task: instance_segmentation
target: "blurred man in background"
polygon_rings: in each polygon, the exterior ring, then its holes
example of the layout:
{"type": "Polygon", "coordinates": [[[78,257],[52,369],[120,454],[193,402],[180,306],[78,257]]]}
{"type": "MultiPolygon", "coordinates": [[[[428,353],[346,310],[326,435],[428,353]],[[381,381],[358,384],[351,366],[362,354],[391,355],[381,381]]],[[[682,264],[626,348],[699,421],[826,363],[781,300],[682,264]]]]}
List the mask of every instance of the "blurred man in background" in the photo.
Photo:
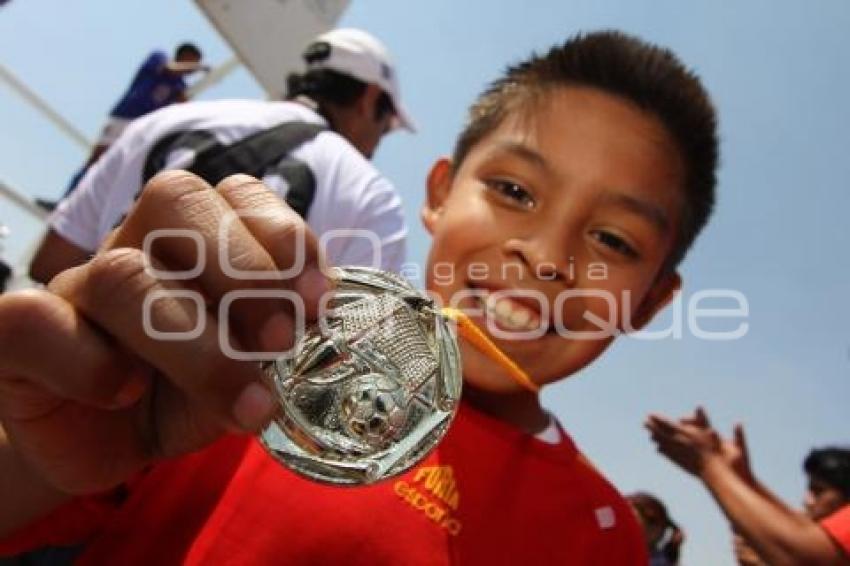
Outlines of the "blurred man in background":
{"type": "Polygon", "coordinates": [[[400,198],[395,189],[369,162],[383,136],[398,128],[415,129],[402,105],[396,71],[387,49],[372,35],[357,29],[335,29],[316,38],[305,50],[306,73],[290,76],[287,101],[232,100],[188,103],[161,109],[135,121],[81,180],[78,189],[61,203],[50,220],[50,229],[30,265],[30,277],[46,284],[55,274],[85,262],[132,206],[143,185],[160,170],[189,169],[213,185],[232,173],[246,173],[261,179],[305,219],[314,233],[321,235],[333,230],[360,230],[361,237],[331,238],[326,248],[328,261],[337,265],[374,265],[387,270],[398,271],[403,261],[406,232],[400,198]]]}

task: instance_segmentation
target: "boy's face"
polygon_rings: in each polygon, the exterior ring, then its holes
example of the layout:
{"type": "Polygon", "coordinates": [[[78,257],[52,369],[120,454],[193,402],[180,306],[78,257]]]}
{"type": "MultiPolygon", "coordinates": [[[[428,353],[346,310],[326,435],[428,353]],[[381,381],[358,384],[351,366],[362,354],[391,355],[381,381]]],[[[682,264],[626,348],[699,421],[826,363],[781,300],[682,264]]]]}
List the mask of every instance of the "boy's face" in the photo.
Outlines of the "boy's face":
{"type": "Polygon", "coordinates": [[[826,518],[850,502],[843,495],[838,489],[834,487],[814,476],[809,476],[808,488],[804,502],[805,511],[808,516],[814,520],[818,521],[826,518]]]}
{"type": "MultiPolygon", "coordinates": [[[[437,162],[428,178],[428,200],[421,216],[434,241],[428,259],[428,287],[447,304],[464,309],[481,328],[497,328],[487,334],[540,385],[570,375],[596,358],[613,339],[614,329],[640,328],[671,299],[680,282],[677,273],[662,273],[662,266],[672,249],[678,227],[684,174],[679,154],[666,129],[654,118],[622,100],[592,88],[566,87],[549,92],[534,108],[508,116],[502,124],[473,147],[455,174],[447,160],[437,162]],[[519,340],[504,335],[522,333],[538,336],[519,340]]],[[[464,380],[480,389],[507,393],[519,389],[497,365],[463,342],[464,380]]]]}

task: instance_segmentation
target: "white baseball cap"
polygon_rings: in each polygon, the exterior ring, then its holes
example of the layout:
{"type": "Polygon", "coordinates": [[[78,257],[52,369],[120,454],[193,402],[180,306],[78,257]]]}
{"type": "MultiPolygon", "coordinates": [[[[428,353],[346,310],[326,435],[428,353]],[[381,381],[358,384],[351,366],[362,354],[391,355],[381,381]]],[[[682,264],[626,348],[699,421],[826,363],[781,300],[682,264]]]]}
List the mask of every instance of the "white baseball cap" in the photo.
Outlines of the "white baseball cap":
{"type": "Polygon", "coordinates": [[[404,128],[411,132],[416,132],[415,124],[402,104],[396,71],[388,51],[380,41],[365,31],[351,28],[342,28],[329,31],[317,37],[307,48],[307,53],[317,53],[316,47],[324,43],[330,48],[324,57],[311,57],[307,64],[307,69],[330,69],[353,77],[366,83],[376,84],[390,97],[395,111],[392,124],[392,128],[404,128]]]}

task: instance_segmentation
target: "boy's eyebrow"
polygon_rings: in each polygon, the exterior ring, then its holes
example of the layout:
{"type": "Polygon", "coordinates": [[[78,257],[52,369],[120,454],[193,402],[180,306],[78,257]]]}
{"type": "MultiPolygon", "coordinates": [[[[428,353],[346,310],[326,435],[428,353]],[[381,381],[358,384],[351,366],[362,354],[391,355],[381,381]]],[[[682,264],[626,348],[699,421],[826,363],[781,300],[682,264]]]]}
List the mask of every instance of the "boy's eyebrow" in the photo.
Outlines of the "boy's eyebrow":
{"type": "Polygon", "coordinates": [[[495,145],[494,153],[503,152],[509,153],[534,165],[549,172],[548,163],[542,155],[528,146],[518,142],[510,141],[501,141],[495,145]]]}
{"type": "Polygon", "coordinates": [[[665,234],[669,232],[670,228],[670,222],[668,217],[662,208],[654,204],[620,192],[611,192],[606,194],[604,200],[610,203],[627,208],[633,212],[645,218],[658,228],[661,233],[665,234]]]}

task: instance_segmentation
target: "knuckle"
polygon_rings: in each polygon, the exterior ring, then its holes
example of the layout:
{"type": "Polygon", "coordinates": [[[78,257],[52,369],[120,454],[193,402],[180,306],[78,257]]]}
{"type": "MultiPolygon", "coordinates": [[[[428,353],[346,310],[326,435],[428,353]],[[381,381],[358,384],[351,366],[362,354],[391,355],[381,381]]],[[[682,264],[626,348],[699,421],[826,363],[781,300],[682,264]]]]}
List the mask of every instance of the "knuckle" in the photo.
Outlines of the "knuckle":
{"type": "Polygon", "coordinates": [[[209,188],[209,184],[200,177],[188,171],[182,170],[167,170],[158,173],[150,179],[143,190],[143,194],[148,193],[158,193],[162,191],[168,193],[190,190],[205,190],[209,188]]]}
{"type": "Polygon", "coordinates": [[[276,216],[281,214],[286,215],[290,214],[297,215],[276,192],[268,188],[262,181],[244,174],[237,174],[227,178],[218,185],[216,190],[239,210],[249,211],[253,214],[259,212],[276,216]]]}
{"type": "Polygon", "coordinates": [[[128,295],[139,295],[144,293],[154,285],[155,281],[148,273],[149,261],[140,250],[132,248],[117,248],[97,255],[89,262],[86,284],[87,295],[100,303],[107,302],[111,303],[127,301],[128,295]]]}
{"type": "Polygon", "coordinates": [[[198,176],[186,171],[176,170],[170,170],[159,173],[148,182],[143,189],[135,210],[145,210],[149,209],[160,212],[185,203],[193,204],[199,201],[207,200],[210,187],[208,183],[198,176]]]}
{"type": "Polygon", "coordinates": [[[238,173],[229,176],[225,178],[216,186],[216,190],[221,193],[230,193],[236,191],[240,191],[244,190],[246,186],[256,186],[265,188],[265,185],[258,179],[250,175],[238,173]]]}
{"type": "MultiPolygon", "coordinates": [[[[258,252],[256,248],[249,246],[242,242],[236,241],[229,242],[230,253],[224,259],[230,269],[259,272],[274,270],[275,268],[274,264],[269,261],[268,256],[258,252]]],[[[240,288],[252,288],[256,286],[256,279],[241,279],[237,274],[233,274],[235,279],[228,283],[240,288]]]]}
{"type": "Polygon", "coordinates": [[[280,218],[287,220],[291,217],[295,217],[300,218],[278,194],[266,189],[263,184],[253,190],[232,191],[232,195],[226,197],[232,202],[237,203],[238,209],[246,211],[252,214],[259,214],[266,217],[277,219],[280,218]]]}

